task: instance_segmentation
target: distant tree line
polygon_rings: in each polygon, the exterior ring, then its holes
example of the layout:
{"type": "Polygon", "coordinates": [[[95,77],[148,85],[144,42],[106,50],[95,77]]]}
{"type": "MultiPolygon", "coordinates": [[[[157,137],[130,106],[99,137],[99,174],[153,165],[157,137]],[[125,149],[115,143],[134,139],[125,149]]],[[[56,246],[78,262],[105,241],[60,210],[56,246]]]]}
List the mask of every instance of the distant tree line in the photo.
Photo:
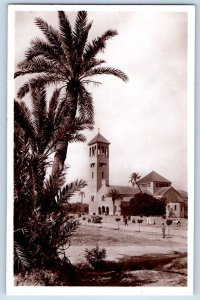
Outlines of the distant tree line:
{"type": "Polygon", "coordinates": [[[66,208],[68,213],[80,214],[80,213],[84,214],[88,214],[89,212],[89,208],[88,204],[84,203],[76,202],[78,203],[68,203],[66,204],[66,208]]]}

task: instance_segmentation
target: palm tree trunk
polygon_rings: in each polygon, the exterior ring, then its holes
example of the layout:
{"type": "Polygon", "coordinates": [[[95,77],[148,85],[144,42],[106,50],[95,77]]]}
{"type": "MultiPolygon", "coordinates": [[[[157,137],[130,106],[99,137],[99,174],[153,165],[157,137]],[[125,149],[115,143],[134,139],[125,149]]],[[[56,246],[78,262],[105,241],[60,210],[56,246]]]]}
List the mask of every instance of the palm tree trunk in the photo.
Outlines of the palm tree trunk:
{"type": "Polygon", "coordinates": [[[136,183],[139,189],[141,194],[143,194],[143,193],[139,185],[139,184],[136,183]]]}
{"type": "Polygon", "coordinates": [[[115,215],[115,199],[113,199],[113,215],[115,215]]]}
{"type": "MultiPolygon", "coordinates": [[[[65,141],[61,141],[57,144],[55,153],[54,160],[52,168],[52,173],[53,175],[58,174],[63,171],[65,160],[66,160],[68,147],[69,142],[67,140],[65,141]]],[[[66,90],[66,102],[69,108],[69,110],[67,113],[73,122],[76,116],[76,115],[78,103],[78,98],[77,85],[76,81],[71,81],[66,90]]]]}
{"type": "Polygon", "coordinates": [[[61,173],[64,167],[64,163],[67,155],[68,143],[68,141],[60,141],[57,145],[52,168],[52,175],[59,174],[61,173]]]}

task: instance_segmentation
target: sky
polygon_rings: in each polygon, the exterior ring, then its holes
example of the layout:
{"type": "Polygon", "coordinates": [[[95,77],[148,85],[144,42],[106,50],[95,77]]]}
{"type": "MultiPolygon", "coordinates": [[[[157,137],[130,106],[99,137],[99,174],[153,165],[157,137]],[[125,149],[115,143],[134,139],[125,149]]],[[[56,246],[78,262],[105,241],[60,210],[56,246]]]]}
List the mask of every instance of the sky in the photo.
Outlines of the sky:
{"type": "MultiPolygon", "coordinates": [[[[99,86],[88,86],[89,91],[93,94],[95,113],[95,127],[93,131],[86,131],[87,143],[79,144],[71,144],[68,151],[67,162],[70,167],[68,171],[67,180],[71,181],[77,178],[89,179],[89,152],[87,144],[98,132],[98,127],[103,136],[110,141],[110,184],[117,185],[129,185],[129,177],[132,172],[136,172],[143,176],[154,170],[164,177],[171,181],[173,186],[178,189],[188,190],[187,171],[187,142],[187,48],[188,44],[187,17],[187,12],[145,10],[134,11],[134,10],[123,11],[119,10],[109,11],[88,11],[88,20],[94,22],[90,31],[89,39],[95,38],[108,29],[114,29],[118,30],[118,35],[107,42],[106,50],[98,56],[105,59],[108,66],[119,68],[128,75],[130,81],[126,83],[113,76],[99,76],[97,80],[103,83],[99,86]]],[[[58,27],[57,13],[44,11],[15,12],[15,64],[23,59],[25,50],[29,47],[31,39],[35,37],[44,37],[34,23],[34,18],[39,16],[55,27],[58,27]]],[[[76,12],[65,11],[73,24],[76,12]]],[[[21,77],[15,80],[16,91],[24,81],[21,77]]]]}

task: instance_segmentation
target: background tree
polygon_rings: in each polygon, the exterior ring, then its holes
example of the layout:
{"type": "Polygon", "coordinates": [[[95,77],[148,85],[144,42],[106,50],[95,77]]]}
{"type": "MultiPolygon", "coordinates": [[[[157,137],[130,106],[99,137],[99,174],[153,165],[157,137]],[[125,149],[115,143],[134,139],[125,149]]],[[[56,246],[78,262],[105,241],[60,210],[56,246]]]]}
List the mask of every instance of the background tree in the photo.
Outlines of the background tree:
{"type": "Polygon", "coordinates": [[[139,173],[133,172],[130,176],[129,181],[133,186],[133,188],[136,184],[139,189],[141,194],[143,193],[141,189],[139,184],[138,183],[139,179],[140,181],[141,175],[140,177],[139,173]]]}
{"type": "MultiPolygon", "coordinates": [[[[88,35],[93,23],[88,23],[86,11],[78,11],[73,30],[67,16],[63,11],[58,11],[59,30],[55,29],[46,22],[40,18],[35,19],[36,24],[45,36],[45,40],[38,38],[32,39],[30,48],[25,52],[26,58],[18,64],[18,71],[14,74],[15,78],[19,76],[31,75],[30,84],[34,88],[41,84],[46,86],[55,85],[59,85],[62,90],[63,96],[62,104],[70,123],[73,122],[77,114],[83,118],[93,118],[94,112],[92,96],[85,87],[90,83],[99,84],[92,78],[98,75],[113,75],[127,82],[128,78],[124,73],[118,69],[104,66],[105,61],[96,57],[105,49],[107,40],[117,35],[117,30],[108,30],[100,36],[90,42],[88,40],[88,35]]],[[[54,173],[63,169],[67,153],[68,143],[66,139],[61,139],[56,147],[53,168],[54,173]]],[[[30,90],[28,81],[18,90],[18,97],[23,98],[30,90]]]]}
{"type": "Polygon", "coordinates": [[[137,194],[130,200],[130,214],[134,216],[140,215],[151,216],[161,216],[165,214],[166,212],[166,200],[164,199],[157,199],[150,195],[146,194],[139,194],[141,193],[137,194]]]}
{"type": "Polygon", "coordinates": [[[115,216],[116,211],[115,206],[115,200],[120,198],[120,194],[118,190],[116,189],[110,189],[106,195],[106,197],[108,197],[112,198],[113,206],[113,213],[115,216]]]}

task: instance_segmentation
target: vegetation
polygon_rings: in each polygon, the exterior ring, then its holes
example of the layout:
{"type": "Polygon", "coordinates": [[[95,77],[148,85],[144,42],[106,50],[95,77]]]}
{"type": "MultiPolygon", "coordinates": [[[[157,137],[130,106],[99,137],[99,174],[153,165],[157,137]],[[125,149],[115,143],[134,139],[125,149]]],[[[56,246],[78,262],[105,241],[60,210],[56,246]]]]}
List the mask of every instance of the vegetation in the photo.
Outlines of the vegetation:
{"type": "Polygon", "coordinates": [[[119,199],[121,195],[120,194],[118,190],[116,189],[110,189],[106,195],[106,197],[108,197],[112,198],[113,206],[113,214],[114,216],[116,212],[115,203],[116,199],[119,199]]]}
{"type": "MultiPolygon", "coordinates": [[[[35,18],[35,23],[44,35],[45,39],[35,38],[31,41],[31,45],[25,53],[25,59],[18,64],[14,77],[25,76],[26,81],[20,88],[17,94],[18,98],[14,105],[14,250],[14,268],[16,273],[37,270],[36,281],[47,277],[47,281],[43,280],[44,285],[62,284],[65,280],[61,277],[72,271],[65,250],[70,244],[72,234],[76,229],[79,223],[73,218],[67,217],[70,209],[78,209],[67,203],[73,194],[79,192],[82,200],[84,195],[83,189],[86,185],[85,180],[77,180],[66,185],[66,170],[65,161],[69,143],[74,142],[85,142],[85,137],[81,132],[86,129],[93,129],[94,121],[94,112],[92,96],[86,88],[86,84],[100,84],[91,78],[97,75],[113,75],[127,82],[128,78],[123,72],[115,68],[111,68],[104,65],[105,61],[96,56],[105,49],[107,40],[118,34],[115,30],[107,30],[103,35],[89,42],[88,35],[92,25],[87,19],[87,12],[81,11],[77,13],[74,29],[73,30],[67,16],[63,11],[58,11],[59,29],[55,29],[40,18],[35,18]],[[30,97],[31,107],[26,106],[24,102],[18,101],[29,93],[30,97]],[[47,99],[47,89],[50,85],[54,86],[52,98],[47,99]]],[[[81,203],[81,212],[84,207],[81,203]]]]}
{"type": "Polygon", "coordinates": [[[106,255],[106,249],[102,248],[101,250],[98,245],[94,248],[90,249],[86,249],[85,252],[85,256],[89,264],[95,269],[101,269],[103,266],[105,261],[106,255]]]}
{"type": "Polygon", "coordinates": [[[119,228],[119,222],[122,220],[120,218],[116,218],[116,221],[118,225],[118,230],[119,228]]]}
{"type": "Polygon", "coordinates": [[[133,188],[136,184],[138,188],[139,189],[141,194],[142,194],[142,191],[139,184],[138,183],[139,179],[140,181],[141,175],[140,177],[139,173],[133,172],[130,176],[129,181],[133,186],[133,188]]]}
{"type": "MultiPolygon", "coordinates": [[[[29,80],[18,90],[18,97],[23,98],[26,94],[30,92],[30,85],[35,88],[42,84],[46,86],[54,85],[59,86],[62,91],[62,96],[61,105],[69,124],[73,124],[77,115],[81,118],[93,120],[94,111],[92,95],[86,90],[86,85],[91,84],[100,84],[92,78],[98,75],[113,75],[125,81],[129,80],[126,74],[118,69],[105,66],[105,60],[97,58],[100,52],[104,51],[107,41],[118,34],[116,30],[108,30],[100,36],[90,42],[88,39],[89,32],[92,26],[92,22],[88,23],[86,11],[78,11],[73,30],[67,16],[63,11],[58,11],[59,30],[58,30],[49,25],[48,23],[40,18],[35,18],[35,23],[44,34],[45,40],[39,38],[35,38],[31,41],[31,45],[27,50],[25,54],[26,58],[18,64],[18,70],[15,74],[15,77],[29,75],[29,80]]],[[[58,171],[62,171],[66,157],[69,141],[67,134],[64,138],[60,138],[59,143],[56,144],[56,148],[53,165],[53,173],[57,173],[58,171]]]]}
{"type": "Polygon", "coordinates": [[[166,203],[165,199],[157,199],[150,195],[144,193],[144,194],[139,193],[134,196],[134,198],[130,199],[129,205],[123,204],[123,202],[122,201],[121,210],[123,215],[130,215],[135,216],[139,215],[150,216],[161,216],[165,214],[166,210],[166,203]]]}
{"type": "MultiPolygon", "coordinates": [[[[72,195],[86,186],[85,180],[77,180],[68,184],[65,183],[65,171],[51,174],[51,165],[50,158],[53,150],[59,141],[59,137],[66,134],[62,129],[67,127],[67,123],[62,117],[61,108],[59,102],[59,93],[55,92],[50,100],[48,109],[47,105],[46,92],[42,84],[36,88],[31,89],[31,98],[32,108],[31,110],[22,102],[15,101],[14,112],[14,268],[15,272],[25,272],[31,269],[52,269],[65,266],[70,263],[65,255],[65,250],[70,244],[70,239],[72,234],[79,224],[73,218],[67,218],[65,207],[72,195]]],[[[70,141],[77,141],[80,136],[79,132],[82,128],[83,123],[77,118],[74,123],[74,126],[69,129],[68,134],[70,137],[70,141]]]]}

